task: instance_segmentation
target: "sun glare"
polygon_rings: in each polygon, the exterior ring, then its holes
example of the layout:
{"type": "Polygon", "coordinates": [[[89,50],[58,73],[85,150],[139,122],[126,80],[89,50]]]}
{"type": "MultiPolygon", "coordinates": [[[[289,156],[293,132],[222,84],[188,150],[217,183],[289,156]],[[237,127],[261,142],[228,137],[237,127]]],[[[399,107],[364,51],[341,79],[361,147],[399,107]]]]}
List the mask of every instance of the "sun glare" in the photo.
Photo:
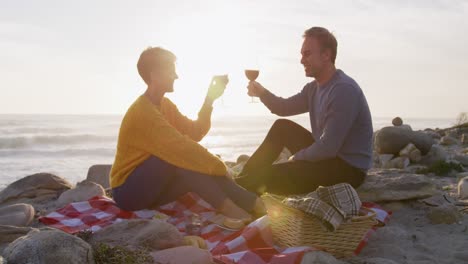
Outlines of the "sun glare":
{"type": "Polygon", "coordinates": [[[214,75],[228,74],[230,81],[224,95],[217,103],[217,113],[228,111],[231,106],[249,102],[246,89],[247,80],[244,74],[244,68],[259,68],[258,49],[250,36],[253,30],[246,24],[241,23],[235,14],[240,10],[232,10],[228,12],[217,10],[206,10],[206,14],[190,14],[183,16],[169,25],[170,37],[166,47],[174,52],[177,57],[177,69],[179,77],[175,84],[175,93],[168,96],[175,101],[183,113],[195,118],[201,105],[208,87],[210,79],[214,75]]]}

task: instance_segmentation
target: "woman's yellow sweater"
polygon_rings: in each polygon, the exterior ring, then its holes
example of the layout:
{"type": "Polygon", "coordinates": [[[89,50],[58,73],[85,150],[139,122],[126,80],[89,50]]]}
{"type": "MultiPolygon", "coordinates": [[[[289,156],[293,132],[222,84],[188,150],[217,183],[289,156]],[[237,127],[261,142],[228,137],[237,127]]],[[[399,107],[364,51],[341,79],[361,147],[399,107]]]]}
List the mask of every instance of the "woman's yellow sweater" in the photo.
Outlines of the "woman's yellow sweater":
{"type": "Polygon", "coordinates": [[[155,106],[146,96],[142,95],[131,105],[124,117],[121,125],[118,139],[116,156],[110,174],[110,186],[114,188],[122,185],[136,167],[152,155],[178,167],[214,176],[226,176],[226,167],[220,159],[210,153],[198,143],[209,131],[211,124],[210,118],[212,110],[212,106],[204,105],[198,115],[198,119],[194,121],[181,114],[175,105],[167,98],[162,99],[160,107],[155,106]]]}

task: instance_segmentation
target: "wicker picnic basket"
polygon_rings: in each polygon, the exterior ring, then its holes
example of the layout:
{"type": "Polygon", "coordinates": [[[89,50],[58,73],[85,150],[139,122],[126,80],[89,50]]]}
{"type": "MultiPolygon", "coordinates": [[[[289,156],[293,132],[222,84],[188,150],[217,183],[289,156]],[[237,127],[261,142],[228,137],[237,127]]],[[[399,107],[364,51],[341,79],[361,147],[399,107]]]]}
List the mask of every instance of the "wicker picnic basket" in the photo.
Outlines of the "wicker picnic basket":
{"type": "Polygon", "coordinates": [[[267,194],[262,197],[268,212],[274,240],[279,246],[291,247],[302,246],[311,246],[319,249],[324,250],[338,258],[345,258],[353,256],[355,251],[367,232],[378,223],[375,217],[375,212],[368,209],[363,209],[366,215],[353,217],[348,221],[342,223],[336,231],[331,232],[323,228],[323,227],[318,219],[299,210],[286,205],[282,203],[283,197],[267,194]],[[368,211],[372,214],[367,215],[368,211]]]}

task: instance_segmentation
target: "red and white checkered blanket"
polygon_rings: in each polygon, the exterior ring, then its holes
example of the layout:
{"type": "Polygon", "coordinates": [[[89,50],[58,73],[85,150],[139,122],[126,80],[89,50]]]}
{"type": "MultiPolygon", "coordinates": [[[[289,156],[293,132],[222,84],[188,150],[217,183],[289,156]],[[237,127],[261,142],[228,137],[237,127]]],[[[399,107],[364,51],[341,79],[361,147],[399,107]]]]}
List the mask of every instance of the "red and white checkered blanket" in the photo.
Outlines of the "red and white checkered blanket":
{"type": "MultiPolygon", "coordinates": [[[[207,220],[215,215],[215,211],[210,205],[195,194],[189,192],[176,201],[160,207],[158,211],[152,210],[144,210],[132,212],[122,210],[117,207],[114,201],[106,197],[96,196],[85,202],[72,203],[39,219],[43,223],[62,230],[68,233],[74,233],[86,230],[96,231],[106,226],[126,219],[141,218],[153,218],[159,211],[169,216],[168,222],[175,225],[181,232],[185,234],[185,225],[187,217],[195,213],[201,216],[204,226],[201,231],[201,237],[206,240],[208,247],[214,258],[219,263],[260,263],[291,264],[300,263],[305,252],[317,250],[309,247],[279,248],[273,245],[272,234],[268,222],[268,217],[263,217],[253,222],[240,231],[228,231],[207,220]]],[[[390,213],[382,209],[377,205],[372,203],[363,203],[364,206],[373,210],[377,213],[378,220],[384,223],[388,222],[390,213]]],[[[370,229],[355,252],[357,255],[365,245],[369,237],[375,229],[370,229]]]]}

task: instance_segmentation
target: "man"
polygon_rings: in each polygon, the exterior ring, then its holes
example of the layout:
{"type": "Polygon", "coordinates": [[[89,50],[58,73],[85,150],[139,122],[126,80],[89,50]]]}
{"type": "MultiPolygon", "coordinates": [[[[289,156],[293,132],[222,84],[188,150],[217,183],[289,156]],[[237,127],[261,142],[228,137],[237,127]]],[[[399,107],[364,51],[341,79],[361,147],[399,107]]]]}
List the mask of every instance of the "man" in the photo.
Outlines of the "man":
{"type": "Polygon", "coordinates": [[[138,71],[147,86],[146,90],[130,107],[124,117],[120,129],[115,160],[111,170],[110,179],[114,199],[119,207],[128,210],[137,210],[154,207],[173,201],[188,192],[194,192],[225,215],[246,221],[250,220],[250,213],[261,213],[263,209],[261,202],[254,194],[242,188],[226,177],[226,168],[223,162],[197,143],[205,136],[210,128],[212,107],[213,102],[222,95],[228,81],[227,76],[220,76],[214,77],[211,83],[205,100],[196,120],[191,120],[180,113],[174,103],[163,95],[173,91],[174,81],[178,78],[175,68],[175,56],[170,51],[157,47],[147,49],[141,54],[137,65],[138,71]]]}
{"type": "Polygon", "coordinates": [[[259,97],[263,103],[271,112],[280,116],[290,116],[309,112],[312,133],[299,125],[286,119],[279,119],[274,123],[264,141],[248,161],[236,182],[247,189],[259,193],[266,191],[284,195],[305,193],[313,191],[319,186],[328,186],[343,182],[347,182],[356,187],[362,183],[371,164],[373,128],[370,111],[365,97],[359,85],[342,71],[335,68],[335,61],[337,53],[337,42],[335,38],[327,29],[319,27],[313,27],[305,31],[301,52],[302,56],[301,63],[304,67],[306,76],[316,78],[309,83],[297,94],[288,98],[277,97],[257,82],[253,81],[248,84],[248,95],[259,97]],[[287,163],[272,165],[284,147],[288,149],[294,154],[287,163]]]}

